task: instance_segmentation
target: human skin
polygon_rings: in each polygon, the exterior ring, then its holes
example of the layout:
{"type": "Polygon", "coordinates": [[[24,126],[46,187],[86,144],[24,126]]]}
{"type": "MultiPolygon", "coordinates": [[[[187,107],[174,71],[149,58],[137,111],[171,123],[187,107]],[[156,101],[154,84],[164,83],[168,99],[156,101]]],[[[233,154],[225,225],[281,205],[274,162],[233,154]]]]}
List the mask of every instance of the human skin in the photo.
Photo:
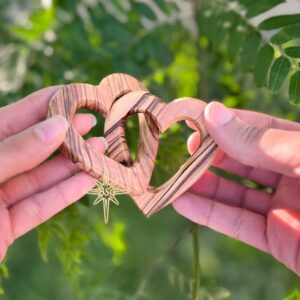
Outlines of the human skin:
{"type": "MultiPolygon", "coordinates": [[[[60,155],[48,160],[49,156],[57,149],[64,140],[68,125],[66,119],[61,116],[56,116],[45,121],[48,103],[52,95],[61,87],[53,86],[36,92],[13,104],[0,108],[0,263],[4,257],[9,246],[14,240],[45,221],[69,205],[78,200],[90,190],[95,184],[95,179],[77,168],[71,161],[60,155]]],[[[80,134],[84,135],[97,123],[94,116],[90,114],[77,114],[74,118],[74,124],[80,134]]],[[[104,138],[92,138],[87,141],[102,153],[106,150],[107,144],[104,138]]]]}
{"type": "MultiPolygon", "coordinates": [[[[214,162],[214,166],[241,177],[249,179],[273,190],[272,194],[263,190],[248,188],[242,185],[216,175],[208,170],[191,189],[176,200],[173,205],[177,212],[196,223],[203,225],[257,248],[270,254],[300,276],[300,124],[276,118],[256,112],[228,109],[218,102],[212,102],[205,107],[205,124],[209,133],[220,147],[214,162]]],[[[194,152],[199,142],[199,135],[195,131],[188,140],[188,148],[190,153],[194,152]]]]}
{"type": "MultiPolygon", "coordinates": [[[[273,189],[273,193],[248,188],[218,176],[209,171],[186,193],[176,200],[173,205],[178,212],[193,221],[211,228],[271,254],[299,275],[300,272],[300,124],[275,118],[255,112],[236,110],[229,111],[219,103],[211,102],[205,109],[205,120],[208,131],[218,144],[220,149],[214,162],[215,166],[242,177],[255,181],[273,189]]],[[[45,118],[48,104],[51,97],[60,87],[51,87],[39,91],[13,104],[0,109],[0,262],[3,258],[10,244],[17,238],[45,221],[69,205],[78,200],[95,185],[95,179],[78,169],[72,162],[60,155],[45,162],[50,155],[57,149],[64,139],[68,125],[64,117],[54,117],[49,120],[41,122],[45,118]]],[[[80,134],[86,134],[96,122],[90,114],[77,114],[74,119],[74,124],[80,134]]],[[[103,138],[92,138],[87,141],[103,153],[108,145],[103,138]]],[[[195,132],[188,141],[189,152],[194,152],[199,142],[199,135],[195,132]]]]}

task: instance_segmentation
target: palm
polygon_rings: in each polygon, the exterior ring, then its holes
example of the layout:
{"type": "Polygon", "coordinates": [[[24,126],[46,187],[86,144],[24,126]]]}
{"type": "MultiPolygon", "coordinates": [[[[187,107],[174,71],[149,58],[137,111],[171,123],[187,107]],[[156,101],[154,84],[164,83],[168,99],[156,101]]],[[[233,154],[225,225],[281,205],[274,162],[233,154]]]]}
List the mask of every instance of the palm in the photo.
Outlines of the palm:
{"type": "Polygon", "coordinates": [[[285,262],[291,269],[300,274],[300,253],[299,249],[300,239],[300,201],[299,203],[300,195],[300,180],[282,176],[278,184],[276,191],[273,196],[271,202],[271,206],[267,214],[267,239],[269,248],[269,252],[279,260],[285,262]]]}
{"type": "Polygon", "coordinates": [[[237,239],[271,254],[296,272],[300,273],[299,245],[300,241],[300,180],[291,178],[272,172],[249,167],[238,162],[223,154],[221,159],[215,161],[215,166],[241,177],[249,179],[275,190],[274,194],[262,190],[252,189],[217,175],[209,171],[186,193],[179,198],[174,204],[175,210],[197,223],[207,226],[215,230],[237,239]]]}
{"type": "MultiPolygon", "coordinates": [[[[241,131],[233,133],[228,130],[224,135],[217,136],[220,148],[227,150],[226,154],[220,150],[215,161],[214,166],[239,177],[259,183],[268,189],[253,189],[219,176],[209,170],[202,177],[190,190],[175,201],[174,208],[181,214],[197,223],[202,224],[222,233],[240,240],[246,243],[271,254],[300,275],[300,178],[293,175],[288,166],[296,162],[299,151],[298,139],[294,135],[299,133],[300,125],[296,123],[290,122],[254,112],[235,110],[236,115],[240,118],[241,131]],[[269,138],[268,143],[262,143],[262,135],[255,136],[261,139],[256,147],[249,145],[249,132],[259,132],[254,125],[264,129],[273,128],[285,129],[282,131],[277,131],[281,138],[281,144],[286,146],[279,152],[273,144],[279,140],[269,138]],[[263,159],[269,160],[266,164],[263,159]],[[246,134],[242,135],[245,128],[246,134]],[[242,140],[246,136],[248,140],[242,140]],[[291,154],[294,150],[296,155],[291,154]],[[257,149],[260,153],[256,153],[257,149]]],[[[188,141],[189,152],[193,153],[199,141],[199,137],[195,132],[188,141]]]]}

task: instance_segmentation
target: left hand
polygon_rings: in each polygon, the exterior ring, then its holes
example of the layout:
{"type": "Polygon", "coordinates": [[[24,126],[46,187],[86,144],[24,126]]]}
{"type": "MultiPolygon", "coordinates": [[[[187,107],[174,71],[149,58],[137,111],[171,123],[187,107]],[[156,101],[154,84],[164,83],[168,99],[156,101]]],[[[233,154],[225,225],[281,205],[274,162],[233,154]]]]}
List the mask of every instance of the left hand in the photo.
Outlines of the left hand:
{"type": "MultiPolygon", "coordinates": [[[[9,246],[14,240],[45,221],[69,205],[78,200],[90,190],[95,184],[95,179],[87,174],[79,170],[71,161],[60,155],[43,163],[63,142],[68,126],[66,119],[61,116],[56,116],[43,122],[39,121],[45,119],[49,100],[60,87],[50,87],[34,93],[20,101],[0,109],[0,263],[4,257],[9,246]]],[[[95,117],[90,114],[76,114],[74,118],[74,124],[80,134],[86,134],[96,123],[95,117]]],[[[103,153],[106,149],[106,143],[104,138],[92,138],[87,141],[103,153]]]]}

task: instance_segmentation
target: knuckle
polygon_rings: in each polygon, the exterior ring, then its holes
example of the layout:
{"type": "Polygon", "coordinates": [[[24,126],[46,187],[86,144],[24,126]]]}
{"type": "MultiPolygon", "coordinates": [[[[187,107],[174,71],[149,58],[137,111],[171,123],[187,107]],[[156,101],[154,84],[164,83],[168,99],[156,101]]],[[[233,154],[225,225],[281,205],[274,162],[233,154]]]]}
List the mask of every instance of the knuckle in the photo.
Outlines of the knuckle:
{"type": "Polygon", "coordinates": [[[1,121],[0,126],[1,129],[0,134],[0,140],[3,140],[14,134],[15,134],[15,130],[12,126],[11,121],[10,123],[8,119],[4,119],[4,117],[1,121]]]}
{"type": "Polygon", "coordinates": [[[247,150],[254,149],[264,133],[265,129],[260,128],[246,123],[242,123],[238,131],[236,138],[234,139],[235,141],[236,156],[238,160],[244,161],[248,161],[249,157],[249,153],[247,150]]]}
{"type": "Polygon", "coordinates": [[[34,191],[38,190],[41,184],[40,183],[40,178],[37,176],[36,176],[35,172],[31,172],[30,175],[27,171],[24,178],[28,189],[25,190],[34,191]]]}
{"type": "Polygon", "coordinates": [[[0,205],[3,205],[5,207],[9,207],[9,198],[5,191],[5,189],[0,187],[0,205]]]}
{"type": "Polygon", "coordinates": [[[254,126],[244,123],[243,125],[242,132],[242,136],[241,136],[244,143],[249,145],[250,144],[259,139],[263,132],[263,129],[258,127],[254,126]]]}
{"type": "Polygon", "coordinates": [[[43,212],[39,197],[37,196],[39,195],[33,195],[30,199],[27,207],[29,216],[33,216],[31,217],[36,220],[38,224],[40,224],[44,222],[43,212]]]}
{"type": "Polygon", "coordinates": [[[57,186],[56,184],[55,190],[56,188],[57,197],[61,199],[62,202],[64,207],[66,207],[70,205],[69,200],[68,202],[68,198],[66,194],[60,184],[58,184],[57,186]]]}
{"type": "Polygon", "coordinates": [[[17,137],[13,137],[8,140],[8,139],[3,142],[3,148],[7,159],[7,155],[9,158],[8,158],[13,164],[18,165],[20,165],[24,163],[24,159],[21,153],[22,153],[21,149],[19,148],[21,148],[18,142],[18,138],[17,137]]]}

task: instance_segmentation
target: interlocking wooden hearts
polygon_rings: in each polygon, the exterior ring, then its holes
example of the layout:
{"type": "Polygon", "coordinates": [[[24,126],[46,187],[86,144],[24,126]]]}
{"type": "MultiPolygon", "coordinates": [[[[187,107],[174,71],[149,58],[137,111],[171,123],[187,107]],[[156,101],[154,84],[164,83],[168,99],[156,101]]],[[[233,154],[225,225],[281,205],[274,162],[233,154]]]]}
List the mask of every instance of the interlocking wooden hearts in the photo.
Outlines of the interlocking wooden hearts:
{"type": "Polygon", "coordinates": [[[49,104],[48,117],[61,113],[71,123],[61,150],[82,169],[100,180],[106,174],[112,183],[127,191],[145,215],[150,216],[174,200],[184,192],[204,173],[211,163],[217,147],[215,143],[208,134],[203,125],[203,111],[205,104],[200,100],[188,98],[180,99],[167,104],[149,93],[144,86],[131,76],[123,74],[114,74],[107,77],[97,86],[86,84],[71,84],[64,87],[54,95],[49,104]],[[163,132],[174,123],[183,120],[188,120],[194,123],[200,133],[201,143],[196,152],[183,164],[175,175],[159,188],[150,188],[149,183],[153,169],[158,148],[159,132],[163,132]],[[83,107],[94,110],[106,117],[105,126],[105,136],[109,144],[108,156],[97,152],[77,133],[72,124],[72,120],[76,110],[83,107]],[[132,163],[125,138],[124,127],[128,115],[139,113],[140,136],[138,152],[136,160],[132,163]]]}

